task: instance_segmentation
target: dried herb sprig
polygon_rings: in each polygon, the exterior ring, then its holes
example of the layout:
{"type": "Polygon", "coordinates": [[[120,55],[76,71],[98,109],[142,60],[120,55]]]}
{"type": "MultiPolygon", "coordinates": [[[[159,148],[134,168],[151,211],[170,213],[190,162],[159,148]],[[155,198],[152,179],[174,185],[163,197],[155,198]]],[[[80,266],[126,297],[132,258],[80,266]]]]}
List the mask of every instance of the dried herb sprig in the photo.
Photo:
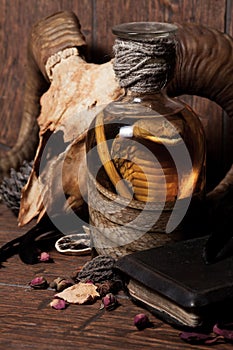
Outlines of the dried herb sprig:
{"type": "Polygon", "coordinates": [[[114,270],[113,269],[115,261],[115,259],[109,256],[105,255],[99,255],[86,263],[82,268],[77,274],[74,279],[76,280],[74,281],[80,281],[84,282],[88,280],[94,281],[92,282],[94,283],[99,283],[108,280],[113,280],[115,276],[114,270]]]}

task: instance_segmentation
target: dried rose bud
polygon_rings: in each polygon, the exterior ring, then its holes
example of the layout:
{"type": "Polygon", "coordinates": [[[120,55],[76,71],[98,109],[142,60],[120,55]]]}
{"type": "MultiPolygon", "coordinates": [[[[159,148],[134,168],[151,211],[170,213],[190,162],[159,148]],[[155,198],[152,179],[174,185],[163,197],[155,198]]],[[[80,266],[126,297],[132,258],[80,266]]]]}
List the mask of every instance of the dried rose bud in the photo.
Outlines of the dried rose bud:
{"type": "Polygon", "coordinates": [[[118,302],[116,296],[111,293],[109,293],[105,295],[106,296],[102,298],[102,303],[104,308],[109,311],[113,310],[118,306],[118,302]]]}
{"type": "Polygon", "coordinates": [[[96,285],[98,289],[97,289],[101,297],[104,297],[106,294],[111,293],[112,289],[113,283],[112,281],[106,281],[102,283],[96,283],[96,285]]]}
{"type": "Polygon", "coordinates": [[[50,287],[54,289],[59,292],[60,292],[69,287],[74,283],[70,280],[63,278],[59,277],[57,278],[53,281],[50,283],[50,287]]]}
{"type": "Polygon", "coordinates": [[[49,284],[49,287],[56,290],[57,283],[55,281],[51,281],[49,284]]]}
{"type": "Polygon", "coordinates": [[[50,306],[55,309],[57,310],[61,310],[66,308],[68,304],[67,304],[65,300],[56,298],[54,299],[50,302],[50,306]]]}
{"type": "Polygon", "coordinates": [[[42,262],[47,262],[51,261],[51,257],[50,257],[49,253],[45,252],[41,252],[40,256],[39,257],[39,261],[42,262]]]}
{"type": "Polygon", "coordinates": [[[40,276],[41,277],[36,277],[33,279],[31,281],[29,285],[33,288],[36,289],[46,289],[48,286],[47,280],[44,277],[40,276]]]}
{"type": "Polygon", "coordinates": [[[134,318],[134,324],[139,330],[143,330],[144,329],[150,325],[150,322],[148,316],[146,314],[140,313],[141,314],[137,314],[134,318]]]}
{"type": "Polygon", "coordinates": [[[93,284],[95,283],[91,280],[89,279],[84,282],[87,284],[93,284]]]}
{"type": "Polygon", "coordinates": [[[99,288],[97,289],[101,297],[103,297],[107,294],[110,293],[117,294],[123,288],[122,286],[122,282],[118,280],[114,281],[110,280],[106,280],[106,281],[99,283],[95,283],[95,285],[99,288]]]}

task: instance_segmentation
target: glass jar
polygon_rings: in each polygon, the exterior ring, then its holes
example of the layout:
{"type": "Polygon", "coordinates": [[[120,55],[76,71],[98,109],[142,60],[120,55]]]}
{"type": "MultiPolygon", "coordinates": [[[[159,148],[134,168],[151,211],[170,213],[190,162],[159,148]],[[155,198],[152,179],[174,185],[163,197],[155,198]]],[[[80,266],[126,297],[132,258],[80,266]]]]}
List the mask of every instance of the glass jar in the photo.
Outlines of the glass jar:
{"type": "Polygon", "coordinates": [[[197,234],[194,224],[201,211],[205,196],[205,137],[202,125],[198,117],[191,108],[179,100],[169,98],[166,93],[166,86],[174,74],[176,59],[176,26],[168,23],[146,22],[134,22],[113,26],[113,32],[117,37],[114,47],[114,71],[121,87],[125,89],[124,96],[104,107],[94,119],[88,130],[86,146],[88,174],[88,201],[90,220],[90,229],[93,245],[99,254],[110,254],[115,257],[135,251],[162,245],[169,241],[187,238],[197,234]]]}

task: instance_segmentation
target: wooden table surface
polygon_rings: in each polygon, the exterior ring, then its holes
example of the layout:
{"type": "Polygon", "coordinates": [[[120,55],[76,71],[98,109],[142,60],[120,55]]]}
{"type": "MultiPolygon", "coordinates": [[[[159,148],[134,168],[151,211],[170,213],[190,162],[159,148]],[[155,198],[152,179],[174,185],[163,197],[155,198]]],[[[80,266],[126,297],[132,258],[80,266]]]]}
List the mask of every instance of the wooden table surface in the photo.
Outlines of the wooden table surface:
{"type": "MultiPolygon", "coordinates": [[[[33,265],[26,265],[15,255],[2,264],[0,275],[0,349],[9,349],[51,350],[82,349],[86,350],[95,349],[101,350],[122,349],[201,349],[209,349],[208,345],[191,345],[180,340],[179,335],[180,331],[161,321],[143,309],[133,303],[123,293],[119,295],[120,306],[112,311],[100,310],[101,300],[96,301],[93,305],[70,305],[67,309],[58,311],[51,308],[49,304],[54,294],[54,290],[50,289],[42,290],[34,290],[27,284],[37,275],[43,275],[49,282],[59,276],[70,277],[76,269],[91,259],[91,255],[83,257],[63,255],[52,249],[51,255],[54,263],[40,263],[33,265]],[[153,327],[140,331],[133,325],[133,319],[136,314],[141,312],[146,312],[153,323],[153,327]]],[[[22,234],[29,228],[18,228],[15,216],[4,205],[0,203],[0,246],[22,234]]],[[[232,344],[217,344],[214,349],[232,349],[232,344]]]]}

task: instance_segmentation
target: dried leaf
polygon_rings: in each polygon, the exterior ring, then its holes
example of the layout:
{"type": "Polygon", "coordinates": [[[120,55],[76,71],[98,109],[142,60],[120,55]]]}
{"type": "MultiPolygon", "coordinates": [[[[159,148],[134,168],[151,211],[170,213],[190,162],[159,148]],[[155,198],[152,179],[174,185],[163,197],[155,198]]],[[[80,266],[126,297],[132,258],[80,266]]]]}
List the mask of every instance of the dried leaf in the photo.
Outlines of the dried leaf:
{"type": "Polygon", "coordinates": [[[68,303],[79,304],[83,304],[89,302],[93,302],[96,298],[100,297],[100,295],[97,291],[97,287],[93,284],[85,283],[80,282],[80,283],[74,285],[55,295],[55,296],[64,300],[68,302],[68,303]]]}

